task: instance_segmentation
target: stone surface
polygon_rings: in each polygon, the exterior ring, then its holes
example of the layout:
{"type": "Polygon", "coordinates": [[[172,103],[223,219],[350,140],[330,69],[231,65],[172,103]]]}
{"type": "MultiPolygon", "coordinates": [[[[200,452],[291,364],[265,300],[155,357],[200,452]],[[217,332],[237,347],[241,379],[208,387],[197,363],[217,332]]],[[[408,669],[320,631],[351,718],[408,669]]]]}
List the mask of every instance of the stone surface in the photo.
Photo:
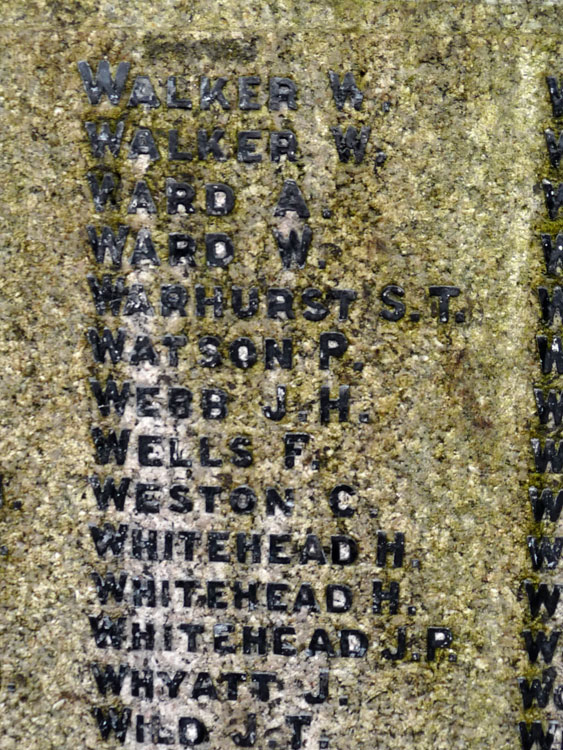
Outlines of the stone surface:
{"type": "Polygon", "coordinates": [[[529,483],[557,487],[558,479],[535,475],[529,438],[542,437],[531,388],[541,380],[534,337],[541,330],[536,288],[547,283],[538,233],[559,229],[547,216],[539,180],[559,176],[548,162],[542,130],[556,130],[544,76],[562,74],[560,33],[563,12],[555,3],[321,2],[101,2],[5,2],[2,9],[2,115],[6,130],[0,161],[2,254],[0,340],[3,356],[0,472],[4,483],[1,523],[2,613],[0,624],[2,734],[5,749],[118,748],[114,735],[102,742],[91,707],[134,709],[126,747],[159,745],[135,741],[134,718],[159,713],[165,726],[176,727],[179,716],[197,716],[209,727],[212,750],[230,747],[249,713],[258,715],[258,749],[291,747],[291,716],[310,716],[305,748],[504,749],[519,747],[517,722],[557,718],[557,705],[524,710],[516,678],[541,677],[544,663],[529,664],[521,633],[531,622],[522,581],[557,581],[532,569],[525,536],[557,535],[557,523],[534,524],[527,497],[529,483]],[[150,562],[130,559],[99,558],[87,526],[108,523],[156,529],[244,532],[291,534],[295,544],[316,533],[326,548],[335,534],[360,540],[359,561],[349,566],[292,563],[286,566],[204,562],[200,547],[195,561],[150,562]],[[129,592],[122,603],[101,604],[91,574],[122,571],[163,580],[286,581],[295,595],[300,584],[311,583],[319,598],[320,613],[234,609],[185,608],[175,607],[135,608],[129,592]],[[134,450],[123,467],[97,465],[90,429],[131,428],[133,446],[140,435],[160,432],[191,445],[206,435],[225,465],[203,468],[194,449],[192,469],[141,468],[134,450]],[[179,633],[172,652],[96,649],[88,619],[103,612],[133,621],[164,626],[196,621],[206,627],[205,651],[189,655],[179,633]],[[187,387],[194,392],[193,416],[186,420],[139,418],[131,399],[123,417],[100,415],[87,379],[105,381],[110,372],[121,383],[187,387]],[[86,478],[95,474],[146,482],[187,483],[195,508],[186,515],[136,513],[133,491],[123,511],[99,511],[86,478]],[[96,365],[85,330],[124,327],[128,337],[186,333],[177,369],[166,365],[167,350],[159,343],[160,365],[96,365]],[[107,222],[150,230],[162,265],[115,269],[95,264],[85,227],[107,222]],[[91,663],[188,672],[177,699],[166,698],[155,676],[155,698],[132,697],[129,676],[120,697],[99,695],[91,663]],[[286,180],[295,180],[307,201],[313,238],[306,268],[283,270],[272,230],[302,229],[305,220],[273,213],[286,180]],[[97,315],[85,276],[105,273],[145,287],[155,316],[97,315]],[[283,683],[262,703],[243,685],[238,702],[225,700],[225,684],[216,682],[222,700],[190,698],[196,672],[275,672],[283,683]],[[121,104],[89,105],[76,64],[82,59],[96,67],[101,58],[132,64],[121,104]],[[241,335],[253,339],[262,358],[264,337],[294,339],[294,369],[235,368],[227,346],[241,335]],[[259,103],[265,102],[269,77],[287,76],[299,85],[297,110],[238,109],[237,77],[260,76],[259,103]],[[174,128],[194,153],[197,129],[224,128],[227,161],[168,161],[167,133],[174,128]],[[243,626],[295,627],[296,657],[243,655],[240,632],[243,626]],[[339,320],[336,302],[323,322],[305,320],[299,294],[306,288],[348,288],[359,293],[347,320],[339,320]],[[369,635],[370,649],[363,659],[306,654],[314,629],[323,627],[337,645],[337,631],[356,628],[369,635]],[[118,157],[93,157],[84,122],[125,121],[124,145],[118,157]],[[85,174],[102,166],[122,175],[117,209],[96,213],[85,174]],[[319,387],[351,385],[350,421],[319,424],[319,387]],[[372,127],[364,161],[339,162],[330,128],[372,127]],[[203,242],[205,232],[226,232],[235,240],[235,260],[226,268],[205,268],[203,242]],[[193,183],[198,210],[187,217],[166,214],[165,178],[193,183]],[[328,72],[352,72],[365,97],[361,108],[335,108],[328,72]],[[194,285],[224,286],[227,310],[221,320],[194,316],[194,285]],[[377,531],[405,534],[405,564],[398,568],[376,566],[377,531]],[[203,209],[206,183],[228,183],[236,192],[235,210],[226,217],[209,217],[203,209]],[[185,231],[197,238],[196,268],[170,267],[167,234],[185,231]],[[230,109],[198,109],[199,77],[225,77],[230,109]],[[296,291],[295,319],[275,320],[265,316],[265,290],[280,287],[296,291]],[[229,415],[223,422],[204,421],[199,402],[202,387],[219,387],[229,394],[229,415]],[[261,301],[257,316],[237,321],[229,306],[232,286],[258,287],[261,301]],[[160,285],[184,283],[189,295],[186,318],[160,314],[160,285]],[[136,127],[151,128],[162,157],[154,163],[128,157],[128,145],[136,127]],[[372,613],[371,586],[374,579],[401,584],[399,611],[372,613]],[[348,338],[349,350],[326,370],[319,369],[320,334],[338,330],[348,338]],[[293,130],[299,143],[296,162],[269,160],[269,131],[293,130]],[[264,491],[271,487],[295,488],[295,508],[291,517],[265,515],[264,491]],[[133,78],[149,75],[162,106],[126,108],[133,78]],[[146,178],[158,208],[155,216],[126,213],[133,184],[146,178]],[[326,498],[341,482],[355,487],[354,517],[335,518],[326,498]],[[356,598],[350,613],[326,613],[324,586],[349,585],[356,598]],[[403,287],[407,314],[397,322],[383,319],[382,289],[391,284],[403,287]],[[164,84],[173,75],[186,79],[193,110],[166,108],[164,84]],[[259,165],[236,161],[236,133],[260,129],[259,165]],[[218,335],[225,362],[212,371],[199,366],[198,338],[218,335]],[[237,436],[251,437],[255,461],[249,469],[229,464],[228,441],[237,436]],[[259,501],[253,514],[233,513],[228,492],[242,484],[255,488],[259,501]],[[212,625],[232,622],[237,654],[212,654],[212,625]],[[284,467],[284,435],[289,432],[312,435],[293,469],[284,467]],[[287,386],[288,413],[280,423],[265,419],[261,406],[273,402],[277,385],[287,386]],[[431,285],[457,286],[448,323],[440,321],[431,285]],[[450,628],[453,643],[427,660],[427,628],[450,628]],[[311,706],[302,697],[329,667],[330,701],[311,706]],[[206,514],[196,487],[205,484],[225,487],[216,514],[206,514]],[[381,656],[384,649],[396,648],[398,628],[407,628],[407,655],[395,662],[381,656]]]}

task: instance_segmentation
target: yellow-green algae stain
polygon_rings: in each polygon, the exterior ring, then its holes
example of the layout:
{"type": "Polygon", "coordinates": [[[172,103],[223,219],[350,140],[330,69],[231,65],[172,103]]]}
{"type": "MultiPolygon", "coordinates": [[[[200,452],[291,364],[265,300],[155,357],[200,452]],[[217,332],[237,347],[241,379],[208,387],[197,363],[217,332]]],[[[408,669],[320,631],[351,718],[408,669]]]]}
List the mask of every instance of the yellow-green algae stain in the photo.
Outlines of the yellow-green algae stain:
{"type": "MultiPolygon", "coordinates": [[[[558,177],[546,164],[542,128],[553,125],[543,77],[559,65],[562,11],[550,3],[365,3],[361,2],[191,3],[171,2],[6,2],[3,6],[2,102],[8,135],[3,146],[1,335],[4,357],[1,473],[5,475],[5,502],[2,508],[2,615],[0,624],[3,748],[100,748],[90,706],[100,702],[88,665],[99,657],[90,637],[87,615],[99,609],[89,573],[101,570],[86,525],[100,520],[84,478],[95,469],[89,429],[97,418],[86,379],[94,372],[84,330],[96,320],[84,277],[96,270],[83,228],[95,218],[84,175],[92,164],[83,121],[116,116],[114,108],[88,109],[76,69],[77,60],[130,59],[133,72],[160,81],[173,74],[188,77],[194,95],[198,75],[288,75],[299,82],[302,101],[296,113],[185,113],[165,109],[127,112],[127,122],[151,128],[159,137],[162,159],[148,168],[146,178],[161,208],[165,177],[187,175],[201,193],[204,182],[223,181],[238,186],[236,212],[221,223],[236,239],[237,259],[226,272],[197,269],[185,284],[283,286],[272,237],[272,208],[284,179],[296,179],[308,197],[314,238],[311,264],[291,280],[291,286],[348,287],[361,292],[346,326],[329,319],[350,338],[350,358],[366,363],[360,375],[338,362],[333,385],[346,377],[373,418],[368,425],[314,427],[319,449],[339,443],[349,477],[363,501],[355,521],[334,520],[320,508],[314,526],[323,535],[364,531],[368,548],[378,527],[406,531],[408,557],[422,559],[421,571],[392,571],[405,599],[417,603],[418,616],[397,615],[377,625],[382,642],[366,662],[334,666],[351,699],[347,709],[331,706],[331,748],[352,740],[357,748],[517,748],[516,724],[523,716],[515,678],[539,673],[528,666],[520,633],[527,623],[521,580],[534,579],[525,547],[526,534],[539,532],[532,522],[526,494],[532,463],[528,439],[538,433],[530,384],[540,382],[535,346],[539,309],[533,294],[544,278],[537,233],[554,229],[533,186],[544,176],[558,177]],[[239,128],[294,129],[300,142],[299,160],[293,164],[248,166],[195,161],[172,167],[166,159],[165,131],[175,126],[192,142],[195,129],[225,123],[229,141],[239,128]],[[458,662],[383,664],[379,654],[401,624],[421,633],[437,621],[453,629],[458,662]],[[372,126],[367,165],[338,164],[328,128],[348,124],[372,126]],[[460,285],[467,323],[445,326],[429,315],[428,285],[439,283],[460,285]],[[327,84],[327,70],[353,70],[367,97],[363,111],[335,112],[327,84]],[[379,316],[381,287],[387,283],[402,283],[410,309],[424,311],[423,322],[384,323],[379,316]],[[389,157],[377,174],[371,167],[376,146],[389,157]],[[318,252],[336,245],[341,255],[326,250],[326,269],[317,269],[318,252]],[[324,206],[333,210],[330,222],[320,219],[324,206]]],[[[226,338],[293,335],[305,351],[288,381],[290,397],[314,405],[319,378],[315,343],[321,330],[298,315],[290,325],[255,319],[248,322],[188,320],[190,341],[207,332],[226,338]]],[[[236,372],[225,366],[212,379],[233,393],[232,411],[223,434],[249,433],[258,447],[267,445],[271,428],[245,402],[247,393],[262,394],[263,371],[236,372]]],[[[152,232],[163,264],[146,285],[152,300],[167,278],[166,237],[174,223],[160,210],[152,232]]],[[[322,499],[343,469],[334,451],[314,482],[314,496],[322,499]]],[[[282,480],[278,467],[266,459],[275,441],[252,471],[253,486],[282,480]]],[[[182,359],[176,377],[195,391],[211,379],[182,359]]],[[[318,581],[358,582],[357,567],[315,573],[318,581]]],[[[210,221],[200,212],[183,223],[200,240],[210,221]]],[[[340,619],[341,627],[375,627],[372,615],[340,619]]],[[[136,174],[124,151],[116,166],[129,186],[136,174]]],[[[310,508],[302,507],[293,524],[311,525],[310,508]]],[[[282,429],[303,429],[294,409],[282,429]]],[[[223,518],[221,528],[245,529],[244,524],[223,518]]],[[[528,722],[543,712],[526,711],[528,722]]]]}

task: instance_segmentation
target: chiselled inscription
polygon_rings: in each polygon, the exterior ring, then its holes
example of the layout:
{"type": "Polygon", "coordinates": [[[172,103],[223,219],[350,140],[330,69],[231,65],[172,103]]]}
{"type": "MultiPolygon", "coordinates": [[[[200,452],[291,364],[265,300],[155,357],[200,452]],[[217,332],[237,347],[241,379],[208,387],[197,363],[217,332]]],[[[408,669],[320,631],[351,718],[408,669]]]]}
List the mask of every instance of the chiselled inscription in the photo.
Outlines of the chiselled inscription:
{"type": "MultiPolygon", "coordinates": [[[[546,220],[542,218],[543,230],[537,233],[537,247],[544,260],[541,284],[535,291],[539,309],[537,338],[538,368],[533,387],[533,401],[536,409],[535,422],[530,440],[532,461],[528,494],[532,531],[526,538],[530,574],[522,584],[523,597],[526,602],[526,626],[521,635],[530,669],[528,674],[519,676],[517,680],[524,718],[517,726],[522,749],[560,747],[563,740],[562,727],[556,718],[563,707],[563,687],[558,667],[561,629],[559,606],[561,585],[558,578],[563,539],[558,533],[563,497],[558,477],[563,472],[563,456],[559,434],[563,414],[559,378],[563,371],[561,356],[561,338],[557,334],[563,318],[563,296],[560,284],[563,237],[559,229],[558,215],[563,195],[563,185],[556,185],[563,142],[549,126],[544,132],[551,175],[541,181],[545,202],[546,220]]],[[[556,76],[547,76],[547,89],[551,102],[551,115],[557,125],[560,119],[562,96],[556,76]]]]}
{"type": "MultiPolygon", "coordinates": [[[[399,670],[402,663],[440,664],[444,669],[456,669],[455,633],[438,610],[431,626],[417,627],[417,605],[403,595],[404,580],[415,577],[425,562],[412,554],[413,529],[381,525],[369,502],[369,481],[351,471],[342,436],[357,433],[357,448],[373,435],[374,403],[364,397],[365,355],[356,311],[367,310],[390,330],[405,318],[412,325],[463,326],[468,315],[461,283],[438,277],[411,299],[400,278],[373,278],[372,285],[342,283],[338,263],[350,250],[317,239],[330,223],[339,197],[312,191],[307,177],[317,158],[330,161],[331,169],[383,175],[388,163],[381,131],[365,116],[377,109],[383,119],[391,104],[368,100],[353,65],[324,72],[325,89],[305,98],[308,82],[287,74],[250,70],[186,78],[164,70],[157,78],[146,75],[137,61],[78,61],[77,80],[83,87],[83,144],[90,165],[82,180],[92,211],[83,219],[84,291],[91,303],[92,323],[83,334],[90,372],[92,471],[87,480],[92,503],[88,537],[99,561],[91,574],[98,602],[85,623],[99,656],[90,667],[99,697],[92,716],[102,740],[181,747],[345,748],[351,740],[331,732],[331,718],[363,698],[354,688],[358,669],[399,670]],[[325,134],[326,152],[303,156],[302,132],[292,119],[303,108],[312,123],[319,107],[335,118],[325,134]],[[270,226],[266,247],[240,242],[233,220],[270,226]],[[253,199],[267,169],[272,189],[253,199]]],[[[563,541],[529,539],[534,567],[557,565],[563,541]]],[[[533,442],[537,471],[562,469],[563,459],[553,441],[533,442]]],[[[532,489],[533,509],[559,515],[560,498],[555,491],[532,489]]],[[[536,388],[539,414],[562,420],[559,396],[536,388]]],[[[528,652],[553,653],[558,635],[526,633],[528,652]]],[[[559,367],[559,345],[538,338],[543,368],[559,367]]],[[[552,318],[562,290],[540,292],[545,323],[552,318]]],[[[549,263],[556,263],[560,240],[543,239],[549,263]]],[[[557,596],[529,583],[530,603],[557,596]]],[[[561,192],[545,187],[549,212],[557,212],[561,192]]],[[[525,704],[544,693],[522,685],[525,704]]],[[[361,249],[366,265],[378,250],[367,245],[361,249]]],[[[550,155],[560,158],[554,135],[548,136],[550,155]]],[[[348,242],[362,246],[363,238],[355,229],[348,242]]]]}

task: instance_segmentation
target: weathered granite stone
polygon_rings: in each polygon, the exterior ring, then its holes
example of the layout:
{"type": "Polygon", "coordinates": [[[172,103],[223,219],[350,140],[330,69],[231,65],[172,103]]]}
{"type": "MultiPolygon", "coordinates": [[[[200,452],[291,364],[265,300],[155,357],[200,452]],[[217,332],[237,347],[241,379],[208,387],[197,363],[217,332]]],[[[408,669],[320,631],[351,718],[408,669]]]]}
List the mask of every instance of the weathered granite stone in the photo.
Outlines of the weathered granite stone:
{"type": "Polygon", "coordinates": [[[534,522],[527,487],[559,489],[560,477],[536,470],[529,438],[557,438],[557,430],[540,426],[531,386],[558,387],[557,375],[541,377],[535,335],[556,335],[559,322],[541,327],[538,285],[552,293],[558,277],[546,274],[539,234],[556,234],[562,223],[549,218],[540,183],[546,177],[557,186],[561,173],[548,159],[543,129],[559,132],[544,78],[562,75],[561,8],[551,2],[235,2],[6,1],[2,8],[2,249],[0,341],[3,353],[0,539],[2,602],[0,623],[2,747],[8,750],[121,747],[102,717],[132,709],[125,747],[187,746],[194,726],[179,717],[198,717],[210,735],[202,748],[235,748],[234,735],[256,716],[256,748],[473,750],[523,747],[535,721],[561,721],[561,660],[530,662],[521,631],[556,631],[558,616],[532,618],[525,582],[557,584],[557,566],[534,570],[525,537],[557,537],[558,521],[534,522]],[[77,63],[87,61],[94,76],[100,60],[131,63],[119,103],[89,103],[77,63]],[[121,267],[96,262],[85,227],[130,227],[121,267]],[[124,356],[115,364],[96,364],[86,330],[125,330],[124,356]],[[275,233],[303,232],[306,224],[313,232],[306,264],[283,268],[275,233]],[[106,275],[130,289],[125,306],[97,312],[87,278],[106,275]],[[92,477],[132,478],[124,509],[97,507],[92,477]],[[105,390],[108,376],[132,389],[123,414],[100,412],[89,378],[105,390]],[[105,463],[97,429],[132,430],[125,464],[105,463]],[[118,155],[95,156],[89,137],[105,121],[125,126],[118,155]],[[334,399],[343,385],[351,387],[348,421],[320,421],[321,387],[334,399]],[[193,185],[195,213],[168,214],[167,177],[193,185]],[[102,616],[126,618],[122,648],[97,647],[93,634],[102,616]],[[551,679],[548,667],[556,671],[548,705],[528,707],[517,679],[551,679]],[[225,291],[223,317],[196,316],[197,284],[225,291]],[[206,184],[232,187],[235,208],[225,217],[206,212],[206,184]],[[90,188],[110,172],[121,177],[115,205],[97,212],[90,188]],[[293,341],[293,369],[263,366],[267,339],[293,341]],[[169,234],[188,234],[195,239],[194,265],[169,263],[169,234]],[[339,159],[335,141],[349,129],[371,128],[364,151],[339,159]],[[201,389],[214,387],[229,395],[227,418],[206,420],[201,389]],[[221,129],[225,159],[199,158],[197,131],[221,129]],[[258,313],[243,319],[232,312],[233,287],[259,290],[258,313]],[[377,565],[383,532],[404,534],[404,560],[377,565]],[[261,534],[261,562],[237,561],[236,534],[261,534]],[[126,524],[124,555],[106,553],[96,529],[126,524]],[[267,315],[268,289],[294,292],[293,317],[267,315]],[[95,670],[128,668],[120,695],[101,694],[95,670]],[[157,560],[135,559],[134,531],[158,531],[157,560]],[[346,586],[354,598],[349,612],[327,612],[326,586],[346,586]],[[267,654],[243,653],[243,627],[267,628],[267,654]],[[146,181],[157,211],[127,213],[135,183],[146,181]],[[166,404],[172,387],[191,390],[191,415],[179,420],[166,404]],[[94,584],[109,573],[129,575],[121,603],[94,584]],[[358,559],[349,565],[333,562],[339,536],[358,540],[358,559]],[[156,581],[156,606],[137,606],[132,579],[156,581]],[[287,611],[266,607],[266,583],[288,584],[287,611]],[[276,105],[276,75],[297,85],[296,108],[276,105]],[[257,583],[257,607],[236,607],[230,586],[257,583]],[[368,654],[348,659],[346,630],[367,634],[368,654]],[[132,622],[155,627],[155,647],[135,648],[132,622]],[[139,336],[151,337],[160,361],[134,363],[139,336]],[[362,90],[336,104],[329,71],[362,90]],[[396,612],[384,598],[377,613],[377,582],[400,585],[396,612]],[[282,385],[286,388],[287,414],[277,422],[264,416],[282,385]],[[283,456],[288,434],[308,435],[292,468],[283,456]],[[225,233],[234,241],[234,258],[215,253],[208,234],[225,233]],[[134,246],[149,230],[160,264],[136,262],[148,245],[134,246]],[[207,581],[225,581],[223,609],[213,608],[207,581]],[[257,673],[275,673],[269,700],[259,698],[257,673]],[[329,699],[315,704],[303,696],[317,690],[328,669],[329,699]],[[274,653],[274,627],[297,652],[289,657],[274,653]],[[236,701],[219,674],[244,673],[236,701]],[[174,367],[164,336],[186,336],[174,367]],[[177,151],[190,152],[192,159],[169,159],[169,131],[178,131],[177,151]],[[188,623],[202,625],[197,653],[188,651],[188,623]],[[200,108],[220,76],[227,109],[218,100],[200,108]],[[206,505],[201,486],[221,486],[213,514],[206,505]],[[172,308],[183,300],[161,286],[181,285],[187,294],[184,317],[172,308]],[[186,673],[173,699],[161,674],[186,673]],[[457,287],[446,317],[437,286],[457,287]],[[356,291],[346,314],[346,300],[329,298],[331,289],[356,291]],[[266,488],[278,488],[278,509],[268,514],[266,488]],[[279,511],[287,488],[295,493],[291,516],[279,511]],[[186,561],[186,530],[202,535],[186,561]],[[296,135],[295,162],[273,152],[293,149],[287,130],[296,135]],[[192,108],[167,106],[167,84],[170,97],[192,100],[192,108]],[[151,672],[155,696],[134,682],[151,672]],[[162,453],[154,439],[138,450],[139,436],[161,435],[162,453]],[[161,484],[160,507],[154,494],[138,484],[161,484]],[[214,652],[214,627],[218,640],[235,653],[214,652]],[[277,552],[273,534],[292,536],[277,552]],[[139,312],[143,290],[153,309],[139,312]],[[161,388],[143,401],[137,389],[161,388]],[[208,541],[216,531],[230,532],[229,539],[208,541]],[[163,603],[163,581],[169,581],[170,604],[163,603]],[[202,585],[188,602],[190,579],[202,585]],[[279,203],[292,194],[294,213],[279,203]],[[322,352],[343,353],[324,364],[322,352]]]}

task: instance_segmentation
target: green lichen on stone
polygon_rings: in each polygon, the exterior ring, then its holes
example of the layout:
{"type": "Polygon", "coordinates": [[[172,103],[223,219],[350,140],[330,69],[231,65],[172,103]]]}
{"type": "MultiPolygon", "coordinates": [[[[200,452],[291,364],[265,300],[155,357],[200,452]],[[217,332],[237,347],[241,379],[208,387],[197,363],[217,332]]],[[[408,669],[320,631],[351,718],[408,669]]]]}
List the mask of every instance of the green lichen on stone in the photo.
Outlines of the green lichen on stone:
{"type": "MultiPolygon", "coordinates": [[[[332,702],[310,711],[336,748],[427,750],[510,749],[518,746],[516,723],[548,716],[537,708],[524,712],[515,678],[540,676],[541,666],[528,664],[520,631],[531,626],[521,582],[547,580],[531,570],[525,536],[557,533],[553,524],[534,524],[527,499],[528,484],[547,480],[534,472],[529,440],[547,434],[537,424],[531,385],[553,382],[540,376],[534,336],[541,330],[536,289],[546,282],[538,234],[555,233],[562,224],[548,221],[537,182],[559,176],[546,160],[542,129],[554,126],[544,75],[560,75],[562,10],[552,3],[331,2],[173,2],[8,2],[3,3],[1,101],[7,132],[0,160],[3,187],[1,216],[0,343],[4,357],[0,468],[6,494],[0,510],[2,605],[0,620],[2,746],[9,750],[118,747],[116,741],[101,742],[91,712],[92,705],[120,705],[121,697],[99,697],[89,666],[95,660],[117,664],[119,654],[94,648],[87,616],[101,611],[90,573],[115,569],[114,562],[98,560],[87,530],[88,523],[127,522],[126,514],[98,512],[85,478],[93,471],[111,473],[95,465],[90,426],[118,424],[96,414],[87,379],[110,371],[94,365],[85,332],[90,325],[117,327],[122,318],[96,317],[85,276],[100,273],[87,243],[85,224],[125,221],[128,194],[136,178],[146,178],[160,210],[150,227],[162,265],[141,275],[157,312],[160,285],[180,280],[167,262],[167,233],[186,230],[198,238],[198,266],[183,280],[190,294],[188,319],[155,317],[150,327],[156,341],[167,331],[188,333],[189,347],[172,379],[195,391],[212,382],[232,395],[229,419],[218,428],[194,420],[190,430],[226,442],[237,434],[252,436],[257,460],[251,471],[224,467],[224,486],[295,486],[307,479],[290,526],[295,533],[346,534],[362,538],[362,553],[373,549],[378,528],[405,532],[408,561],[420,559],[421,569],[380,570],[366,564],[336,570],[327,565],[306,570],[317,587],[336,581],[358,589],[374,577],[400,582],[402,602],[417,605],[417,615],[372,616],[367,598],[347,616],[286,617],[301,633],[315,622],[319,627],[360,628],[378,636],[366,660],[333,660],[334,694],[349,696],[347,708],[332,702]],[[258,318],[196,319],[192,312],[193,284],[258,286],[262,299],[268,286],[351,288],[360,292],[349,321],[313,324],[300,314],[287,323],[258,318]],[[126,120],[126,146],[135,127],[149,127],[156,136],[162,157],[143,172],[123,153],[104,162],[123,178],[122,200],[116,210],[96,217],[84,174],[98,165],[90,152],[84,121],[126,120]],[[197,128],[224,127],[232,150],[240,129],[260,129],[265,154],[268,131],[292,128],[300,141],[296,163],[168,162],[166,133],[174,127],[194,151],[197,128]],[[225,365],[210,375],[195,363],[195,341],[204,334],[252,339],[294,337],[296,368],[267,381],[261,365],[245,372],[225,365]],[[94,65],[102,58],[131,61],[131,75],[150,75],[163,106],[151,111],[88,105],[75,64],[84,58],[94,65]],[[309,263],[303,271],[282,272],[272,234],[274,206],[285,179],[296,179],[308,201],[314,238],[309,263]],[[202,210],[186,218],[165,215],[165,178],[191,181],[201,208],[205,182],[226,182],[237,190],[235,213],[212,221],[202,210]],[[242,112],[236,108],[236,77],[259,74],[265,97],[269,75],[288,75],[300,85],[296,112],[242,112]],[[423,652],[425,627],[438,624],[452,628],[457,661],[385,663],[381,650],[393,647],[397,627],[407,626],[409,649],[423,652]],[[288,475],[281,462],[281,438],[286,431],[311,430],[322,469],[313,474],[308,453],[303,474],[288,475]],[[353,423],[318,425],[318,386],[351,384],[353,423]],[[366,162],[338,163],[330,127],[372,127],[366,162]],[[363,110],[335,110],[327,70],[352,71],[365,94],[363,110]],[[237,258],[226,270],[203,267],[202,238],[206,231],[227,231],[235,239],[237,258]],[[197,111],[198,76],[228,76],[231,111],[197,111]],[[432,284],[454,284],[463,290],[451,307],[466,312],[465,324],[439,324],[427,290],[432,284]],[[350,351],[325,378],[318,368],[318,334],[341,329],[349,339],[350,351]],[[421,311],[423,320],[391,323],[380,318],[382,288],[401,283],[409,311],[421,311]],[[352,519],[333,519],[325,499],[331,486],[345,479],[358,488],[358,514],[352,519]],[[193,111],[166,109],[163,85],[168,75],[187,78],[193,111]],[[273,397],[275,381],[288,384],[289,414],[280,425],[265,422],[260,405],[273,397]],[[376,150],[386,152],[386,163],[374,169],[376,150]],[[360,411],[370,411],[370,423],[357,423],[360,411]]],[[[216,714],[217,737],[228,746],[233,716],[238,729],[244,712],[262,707],[255,702],[213,704],[203,701],[196,708],[216,714]]],[[[212,526],[231,531],[253,531],[266,521],[262,505],[256,517],[217,516],[212,526]]],[[[305,712],[289,679],[281,703],[305,712]]],[[[283,571],[289,583],[307,579],[299,565],[283,571]]],[[[122,362],[111,370],[117,379],[131,376],[131,367],[122,362]]],[[[302,652],[295,660],[295,681],[310,662],[302,652]]],[[[131,284],[139,277],[126,263],[120,272],[131,284]]],[[[283,724],[284,706],[267,709],[283,724]]],[[[194,711],[187,700],[176,711],[194,711]]],[[[239,625],[249,614],[234,612],[239,625]]]]}

